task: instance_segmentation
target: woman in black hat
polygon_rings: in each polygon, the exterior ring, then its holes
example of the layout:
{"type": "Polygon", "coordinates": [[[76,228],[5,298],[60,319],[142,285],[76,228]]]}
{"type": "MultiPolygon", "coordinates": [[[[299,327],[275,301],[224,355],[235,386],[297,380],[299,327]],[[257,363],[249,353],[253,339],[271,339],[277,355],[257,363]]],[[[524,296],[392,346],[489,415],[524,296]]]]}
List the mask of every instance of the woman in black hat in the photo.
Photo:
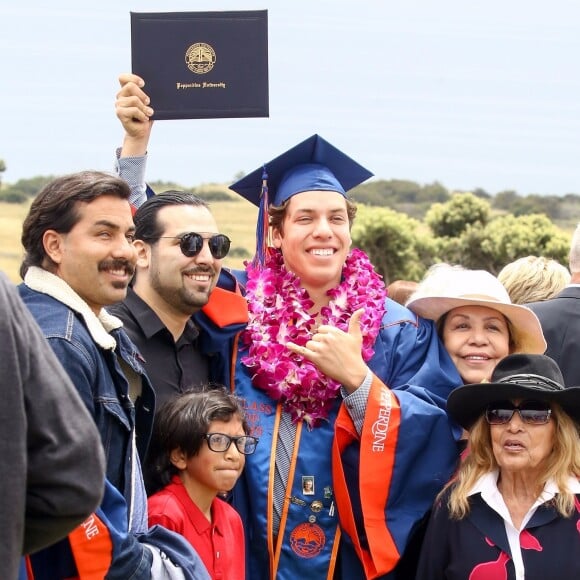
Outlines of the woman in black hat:
{"type": "Polygon", "coordinates": [[[503,359],[495,368],[490,382],[466,385],[454,390],[448,400],[448,413],[469,432],[470,452],[460,467],[456,476],[441,493],[435,505],[423,546],[417,578],[422,580],[499,578],[508,580],[580,579],[580,482],[580,440],[578,432],[580,421],[580,387],[565,388],[560,370],[553,360],[543,355],[514,354],[503,359]]]}

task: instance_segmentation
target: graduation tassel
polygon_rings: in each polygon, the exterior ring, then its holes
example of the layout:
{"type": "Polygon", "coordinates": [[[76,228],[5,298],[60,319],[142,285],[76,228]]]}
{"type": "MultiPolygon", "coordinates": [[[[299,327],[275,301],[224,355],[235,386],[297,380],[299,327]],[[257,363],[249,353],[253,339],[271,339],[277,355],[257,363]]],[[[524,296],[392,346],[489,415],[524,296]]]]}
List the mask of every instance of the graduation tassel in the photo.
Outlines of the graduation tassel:
{"type": "Polygon", "coordinates": [[[262,183],[256,233],[256,253],[253,259],[253,266],[261,269],[264,265],[268,246],[269,236],[269,221],[268,208],[269,204],[268,193],[268,175],[266,171],[266,167],[264,164],[262,175],[262,183]]]}

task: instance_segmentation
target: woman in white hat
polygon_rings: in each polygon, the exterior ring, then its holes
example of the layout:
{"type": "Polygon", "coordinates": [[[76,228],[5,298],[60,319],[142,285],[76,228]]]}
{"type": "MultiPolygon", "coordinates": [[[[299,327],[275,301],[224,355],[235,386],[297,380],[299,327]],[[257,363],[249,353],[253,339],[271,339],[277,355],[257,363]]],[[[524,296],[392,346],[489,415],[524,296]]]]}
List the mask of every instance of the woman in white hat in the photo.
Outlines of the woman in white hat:
{"type": "Polygon", "coordinates": [[[580,439],[578,435],[580,420],[580,387],[565,387],[561,372],[554,360],[544,355],[515,354],[506,357],[496,367],[489,382],[465,385],[453,390],[448,399],[448,412],[469,434],[470,453],[462,463],[456,476],[439,495],[428,526],[416,576],[422,580],[496,579],[513,580],[577,580],[580,576],[580,482],[580,439]]]}
{"type": "Polygon", "coordinates": [[[488,380],[499,361],[509,354],[518,353],[543,354],[547,347],[539,321],[534,313],[525,306],[512,304],[506,289],[491,273],[481,270],[470,270],[446,264],[439,264],[433,267],[407,303],[407,307],[420,316],[436,321],[439,334],[464,383],[477,383],[488,380]]]}

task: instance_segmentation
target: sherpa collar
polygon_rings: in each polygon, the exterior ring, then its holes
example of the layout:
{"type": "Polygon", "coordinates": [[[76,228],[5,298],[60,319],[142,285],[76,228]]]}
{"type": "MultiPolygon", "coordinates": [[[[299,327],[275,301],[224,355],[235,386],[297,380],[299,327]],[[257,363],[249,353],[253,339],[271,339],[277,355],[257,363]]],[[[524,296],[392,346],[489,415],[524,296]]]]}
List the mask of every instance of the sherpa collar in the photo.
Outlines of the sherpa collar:
{"type": "Polygon", "coordinates": [[[116,350],[116,341],[110,332],[123,326],[121,320],[110,314],[103,307],[97,317],[83,299],[61,278],[40,267],[31,266],[25,275],[24,282],[31,289],[50,296],[64,304],[74,311],[81,315],[93,340],[103,349],[116,350]]]}

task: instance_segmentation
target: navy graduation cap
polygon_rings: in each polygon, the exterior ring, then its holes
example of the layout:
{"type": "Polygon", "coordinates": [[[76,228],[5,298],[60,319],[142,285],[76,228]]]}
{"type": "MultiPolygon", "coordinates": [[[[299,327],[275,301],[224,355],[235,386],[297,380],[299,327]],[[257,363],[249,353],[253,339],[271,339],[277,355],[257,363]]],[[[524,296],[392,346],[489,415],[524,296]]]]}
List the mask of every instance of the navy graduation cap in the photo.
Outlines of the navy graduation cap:
{"type": "Polygon", "coordinates": [[[315,134],[236,182],[229,187],[260,208],[257,227],[257,251],[253,264],[263,264],[268,236],[268,207],[271,203],[277,206],[281,205],[293,195],[307,191],[327,191],[336,192],[346,197],[346,192],[372,176],[373,174],[318,135],[315,134]]]}

